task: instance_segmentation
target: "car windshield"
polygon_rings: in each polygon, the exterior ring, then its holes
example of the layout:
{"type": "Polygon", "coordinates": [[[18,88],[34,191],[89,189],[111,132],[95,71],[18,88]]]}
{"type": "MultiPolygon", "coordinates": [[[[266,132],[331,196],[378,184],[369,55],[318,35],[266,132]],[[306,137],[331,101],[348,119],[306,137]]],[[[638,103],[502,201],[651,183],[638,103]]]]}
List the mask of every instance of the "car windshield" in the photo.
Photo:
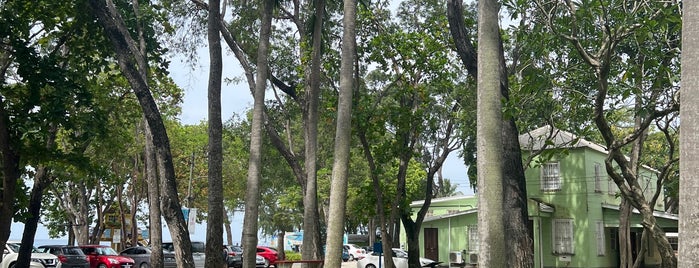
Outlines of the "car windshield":
{"type": "Polygon", "coordinates": [[[62,249],[65,255],[84,255],[82,251],[77,247],[67,247],[62,249]]]}
{"type": "Polygon", "coordinates": [[[116,251],[110,247],[100,247],[95,249],[98,255],[118,255],[116,251]]]}
{"type": "MultiPolygon", "coordinates": [[[[19,252],[21,244],[17,243],[7,243],[7,246],[10,247],[13,252],[19,252]]],[[[36,253],[41,252],[35,247],[33,247],[31,252],[34,253],[36,253]]]]}

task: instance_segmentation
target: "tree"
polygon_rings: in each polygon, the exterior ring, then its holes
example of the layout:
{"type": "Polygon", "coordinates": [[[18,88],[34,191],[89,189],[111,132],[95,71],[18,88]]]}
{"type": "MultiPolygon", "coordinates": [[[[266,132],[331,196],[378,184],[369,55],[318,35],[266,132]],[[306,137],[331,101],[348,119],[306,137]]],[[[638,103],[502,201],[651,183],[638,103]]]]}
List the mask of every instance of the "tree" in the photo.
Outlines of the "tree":
{"type": "Polygon", "coordinates": [[[179,265],[183,267],[193,267],[194,263],[191,253],[191,243],[177,194],[175,175],[169,141],[165,127],[157,106],[154,101],[145,77],[138,71],[148,68],[142,64],[146,62],[138,49],[136,43],[132,38],[119,12],[111,0],[102,1],[90,0],[91,12],[96,15],[115,51],[115,55],[122,72],[127,79],[138,99],[151,132],[158,161],[158,169],[165,186],[163,193],[163,215],[169,226],[175,247],[175,255],[179,265]]]}
{"type": "Polygon", "coordinates": [[[479,256],[478,260],[479,266],[488,267],[505,267],[507,262],[505,254],[505,237],[503,205],[503,170],[501,165],[502,147],[498,144],[501,140],[502,122],[500,83],[501,67],[499,63],[499,57],[500,53],[498,17],[499,5],[497,1],[479,1],[478,6],[479,13],[478,26],[478,92],[478,128],[477,132],[478,156],[478,210],[479,256]]]}
{"type": "Polygon", "coordinates": [[[699,150],[699,142],[696,135],[699,125],[697,121],[699,112],[697,103],[699,99],[699,49],[697,42],[699,36],[699,3],[691,1],[684,1],[682,8],[683,19],[682,30],[682,50],[681,62],[682,66],[681,77],[681,106],[680,115],[681,119],[680,146],[680,203],[678,267],[689,267],[699,265],[699,218],[694,215],[699,204],[696,197],[699,193],[699,164],[699,150]]]}
{"type": "MultiPolygon", "coordinates": [[[[260,27],[259,44],[257,54],[257,71],[256,78],[257,82],[254,92],[254,101],[252,123],[250,134],[250,156],[248,172],[244,223],[243,230],[243,247],[250,249],[256,248],[257,244],[257,228],[259,197],[260,194],[259,185],[261,177],[262,164],[261,160],[264,113],[264,101],[268,75],[269,70],[268,61],[273,6],[271,0],[261,0],[262,7],[260,14],[261,22],[260,27]]],[[[245,250],[243,253],[243,268],[251,268],[255,267],[256,250],[245,250]]]]}
{"type": "MultiPolygon", "coordinates": [[[[593,113],[593,122],[609,152],[605,165],[607,172],[619,188],[621,197],[629,204],[621,207],[624,212],[619,221],[627,221],[631,206],[640,212],[645,234],[656,242],[662,261],[662,267],[676,267],[676,257],[662,230],[656,224],[652,214],[655,206],[654,200],[649,201],[644,196],[636,168],[640,163],[644,140],[653,124],[662,124],[677,113],[679,106],[676,99],[677,87],[672,74],[679,68],[676,64],[679,50],[679,4],[674,2],[645,5],[627,5],[613,1],[597,3],[546,2],[536,1],[536,18],[542,23],[560,40],[575,53],[565,55],[569,60],[565,63],[587,66],[585,72],[571,72],[576,79],[568,84],[592,97],[575,105],[589,107],[593,113]],[[615,131],[614,110],[632,109],[635,119],[630,131],[626,133],[615,131]],[[561,24],[562,19],[569,23],[561,24]],[[629,159],[626,153],[632,153],[629,159]]],[[[622,258],[622,267],[639,266],[643,256],[636,259],[622,258]]],[[[629,233],[622,229],[620,233],[620,240],[625,241],[623,237],[629,233]]],[[[622,242],[621,252],[630,252],[622,242]]],[[[676,160],[669,158],[668,164],[676,160]]]]}
{"type": "Polygon", "coordinates": [[[223,232],[223,218],[224,214],[223,203],[222,162],[222,130],[221,107],[221,95],[222,63],[221,40],[219,32],[220,22],[220,0],[209,0],[208,25],[208,35],[210,66],[208,88],[208,132],[209,136],[208,163],[208,207],[207,220],[206,267],[219,267],[227,265],[221,254],[223,242],[222,238],[223,232]]]}
{"type": "Polygon", "coordinates": [[[344,25],[340,79],[340,93],[338,103],[338,111],[337,128],[335,142],[335,151],[331,186],[327,246],[324,266],[339,267],[342,262],[342,240],[344,228],[346,206],[350,153],[351,129],[352,94],[354,90],[354,67],[356,48],[356,33],[355,29],[356,19],[356,2],[352,0],[343,1],[344,10],[343,25],[344,25]]]}
{"type": "MultiPolygon", "coordinates": [[[[501,140],[503,156],[503,183],[504,199],[505,234],[512,242],[507,244],[507,257],[508,267],[534,267],[533,238],[529,236],[530,232],[528,222],[528,217],[525,178],[521,150],[518,139],[519,131],[516,122],[523,119],[512,112],[522,105],[521,101],[516,95],[510,94],[510,89],[508,73],[516,73],[515,69],[518,65],[519,44],[512,46],[512,66],[506,68],[502,38],[499,38],[499,51],[500,88],[502,97],[505,101],[501,140]]],[[[448,5],[448,14],[450,29],[455,45],[458,54],[471,77],[477,78],[478,70],[477,59],[478,55],[471,40],[471,33],[466,30],[465,22],[472,22],[475,18],[464,16],[462,2],[458,0],[449,0],[448,5]]],[[[465,138],[464,145],[464,154],[466,162],[470,163],[469,170],[469,178],[478,173],[478,166],[474,167],[476,144],[473,139],[465,138]]],[[[547,107],[547,105],[535,105],[532,107],[547,107]]],[[[476,135],[467,131],[465,135],[476,135]]],[[[533,110],[526,110],[528,114],[533,110]]]]}

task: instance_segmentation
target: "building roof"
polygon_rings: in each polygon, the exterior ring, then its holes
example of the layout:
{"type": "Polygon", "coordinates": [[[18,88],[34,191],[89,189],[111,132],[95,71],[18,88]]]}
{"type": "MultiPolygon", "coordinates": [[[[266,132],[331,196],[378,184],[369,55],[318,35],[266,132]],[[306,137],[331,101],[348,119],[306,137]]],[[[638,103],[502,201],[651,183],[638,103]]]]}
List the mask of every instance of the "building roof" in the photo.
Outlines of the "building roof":
{"type": "MultiPolygon", "coordinates": [[[[453,196],[438,198],[433,198],[431,201],[431,206],[433,206],[436,204],[454,201],[475,198],[477,197],[474,195],[456,195],[458,196],[453,196]]],[[[413,201],[410,205],[410,207],[416,207],[421,206],[423,205],[425,200],[420,200],[416,201],[413,201]]]]}
{"type": "Polygon", "coordinates": [[[520,147],[524,150],[530,151],[535,150],[540,150],[545,147],[548,148],[579,148],[586,147],[605,154],[609,153],[603,146],[593,142],[591,142],[569,132],[557,129],[548,125],[523,134],[519,136],[520,147]]]}
{"type": "Polygon", "coordinates": [[[429,222],[438,220],[451,218],[460,216],[464,215],[473,214],[477,213],[477,209],[473,208],[468,210],[451,213],[444,214],[433,216],[429,216],[424,218],[423,222],[429,222]]]}
{"type": "MultiPolygon", "coordinates": [[[[657,218],[661,218],[678,221],[679,219],[678,215],[662,211],[653,211],[653,216],[657,218]]],[[[619,211],[619,206],[617,205],[606,204],[602,204],[602,208],[605,209],[609,209],[619,211]]],[[[633,210],[632,210],[634,214],[640,214],[638,210],[634,208],[633,210]]]]}

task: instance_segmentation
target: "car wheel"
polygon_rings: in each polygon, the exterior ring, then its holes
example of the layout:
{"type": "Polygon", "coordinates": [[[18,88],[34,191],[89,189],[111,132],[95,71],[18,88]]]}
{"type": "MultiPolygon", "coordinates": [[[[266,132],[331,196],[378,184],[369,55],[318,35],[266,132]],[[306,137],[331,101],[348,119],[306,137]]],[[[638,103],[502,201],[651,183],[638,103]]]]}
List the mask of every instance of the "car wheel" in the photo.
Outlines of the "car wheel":
{"type": "Polygon", "coordinates": [[[366,264],[366,268],[376,268],[376,266],[372,264],[368,264],[367,266],[366,264]]]}
{"type": "Polygon", "coordinates": [[[145,263],[143,263],[138,267],[143,268],[149,268],[149,264],[144,262],[145,263]]]}
{"type": "Polygon", "coordinates": [[[268,259],[265,259],[264,264],[265,267],[269,268],[270,267],[270,263],[268,259]]]}
{"type": "Polygon", "coordinates": [[[15,268],[15,263],[14,262],[10,264],[9,267],[10,268],[15,268]]]}
{"type": "Polygon", "coordinates": [[[107,268],[107,265],[105,264],[99,264],[98,268],[107,268]]]}
{"type": "Polygon", "coordinates": [[[355,260],[355,256],[352,254],[350,254],[349,257],[349,261],[351,261],[355,260]]]}

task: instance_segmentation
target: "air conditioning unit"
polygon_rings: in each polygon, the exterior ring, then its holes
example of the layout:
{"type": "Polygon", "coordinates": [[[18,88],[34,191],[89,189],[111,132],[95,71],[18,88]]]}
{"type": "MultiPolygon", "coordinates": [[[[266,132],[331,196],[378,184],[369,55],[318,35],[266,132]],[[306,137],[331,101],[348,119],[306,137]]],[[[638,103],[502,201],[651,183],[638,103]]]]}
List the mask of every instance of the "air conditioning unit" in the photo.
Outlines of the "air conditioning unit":
{"type": "Polygon", "coordinates": [[[478,253],[472,252],[468,254],[468,263],[471,264],[478,264],[478,253]]]}
{"type": "Polygon", "coordinates": [[[452,263],[463,263],[462,251],[451,251],[449,255],[449,262],[452,263]]]}

